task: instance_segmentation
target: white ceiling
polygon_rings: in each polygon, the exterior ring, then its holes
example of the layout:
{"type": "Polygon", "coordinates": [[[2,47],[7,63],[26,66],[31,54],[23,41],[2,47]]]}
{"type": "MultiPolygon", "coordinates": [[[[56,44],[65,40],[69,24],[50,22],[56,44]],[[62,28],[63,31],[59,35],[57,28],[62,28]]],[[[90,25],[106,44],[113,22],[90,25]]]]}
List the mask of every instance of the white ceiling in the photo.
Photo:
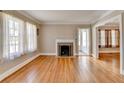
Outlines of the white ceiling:
{"type": "Polygon", "coordinates": [[[102,16],[106,13],[110,11],[104,10],[22,10],[24,11],[20,11],[27,15],[32,17],[37,20],[41,23],[50,24],[91,24],[95,22],[102,16]]]}

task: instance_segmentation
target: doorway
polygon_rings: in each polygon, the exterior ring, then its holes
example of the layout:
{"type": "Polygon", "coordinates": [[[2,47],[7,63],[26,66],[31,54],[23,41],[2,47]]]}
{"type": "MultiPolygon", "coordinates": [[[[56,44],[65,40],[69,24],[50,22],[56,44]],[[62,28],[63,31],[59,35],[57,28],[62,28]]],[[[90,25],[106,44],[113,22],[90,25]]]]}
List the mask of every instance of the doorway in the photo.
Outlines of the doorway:
{"type": "Polygon", "coordinates": [[[105,22],[104,22],[98,26],[97,27],[96,29],[97,33],[96,32],[97,45],[96,43],[98,50],[97,48],[97,53],[99,60],[104,61],[105,61],[105,64],[108,63],[110,64],[110,68],[112,68],[111,70],[115,73],[120,73],[121,69],[121,63],[122,63],[121,59],[121,55],[122,51],[120,51],[122,47],[121,46],[120,41],[121,43],[121,23],[120,16],[116,16],[118,17],[115,17],[105,22]]]}
{"type": "Polygon", "coordinates": [[[89,37],[89,33],[90,29],[88,28],[80,28],[78,32],[78,55],[89,55],[89,39],[90,41],[89,37]]]}

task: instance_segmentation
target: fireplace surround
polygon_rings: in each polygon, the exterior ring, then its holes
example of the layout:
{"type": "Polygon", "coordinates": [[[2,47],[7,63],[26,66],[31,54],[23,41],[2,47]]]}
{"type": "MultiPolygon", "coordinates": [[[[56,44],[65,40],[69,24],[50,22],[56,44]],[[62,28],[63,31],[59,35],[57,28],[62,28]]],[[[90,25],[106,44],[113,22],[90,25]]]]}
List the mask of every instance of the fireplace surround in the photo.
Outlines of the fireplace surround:
{"type": "Polygon", "coordinates": [[[58,43],[58,56],[73,56],[73,43],[58,43]]]}
{"type": "Polygon", "coordinates": [[[74,40],[67,40],[63,39],[65,40],[61,39],[62,40],[58,39],[56,41],[56,56],[74,56],[74,40]]]}

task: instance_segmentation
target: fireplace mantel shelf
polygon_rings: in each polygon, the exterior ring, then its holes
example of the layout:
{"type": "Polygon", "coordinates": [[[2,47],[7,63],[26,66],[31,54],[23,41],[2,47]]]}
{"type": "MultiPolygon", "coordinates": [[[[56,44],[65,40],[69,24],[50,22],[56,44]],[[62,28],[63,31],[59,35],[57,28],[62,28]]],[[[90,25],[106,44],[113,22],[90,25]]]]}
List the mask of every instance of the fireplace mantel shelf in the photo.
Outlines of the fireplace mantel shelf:
{"type": "Polygon", "coordinates": [[[56,43],[61,42],[76,42],[74,40],[70,39],[58,39],[57,38],[56,43]]]}

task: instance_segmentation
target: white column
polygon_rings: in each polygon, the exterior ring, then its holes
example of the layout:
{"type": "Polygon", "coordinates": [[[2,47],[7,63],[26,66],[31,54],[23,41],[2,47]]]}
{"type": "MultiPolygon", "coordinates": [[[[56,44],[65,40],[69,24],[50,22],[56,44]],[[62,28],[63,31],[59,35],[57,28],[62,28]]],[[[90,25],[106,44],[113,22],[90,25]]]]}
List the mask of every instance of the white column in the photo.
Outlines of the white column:
{"type": "Polygon", "coordinates": [[[120,16],[120,74],[123,74],[124,76],[124,14],[123,12],[120,16]]]}
{"type": "Polygon", "coordinates": [[[2,41],[3,43],[2,36],[2,12],[0,12],[0,61],[1,63],[2,55],[2,41]]]}

